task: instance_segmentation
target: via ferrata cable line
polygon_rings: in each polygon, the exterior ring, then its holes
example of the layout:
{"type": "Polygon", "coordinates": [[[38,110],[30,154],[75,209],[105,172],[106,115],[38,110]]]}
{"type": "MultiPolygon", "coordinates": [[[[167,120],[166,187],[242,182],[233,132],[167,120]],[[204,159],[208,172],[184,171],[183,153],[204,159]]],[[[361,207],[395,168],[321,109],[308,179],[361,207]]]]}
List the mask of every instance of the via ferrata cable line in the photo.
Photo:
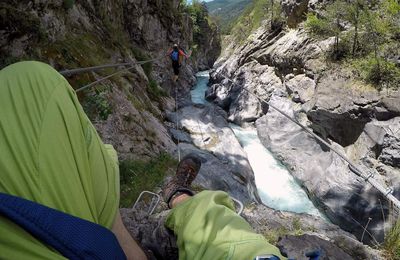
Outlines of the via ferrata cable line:
{"type": "Polygon", "coordinates": [[[132,66],[124,69],[119,70],[114,73],[107,76],[99,79],[84,86],[76,90],[77,93],[89,88],[105,80],[123,72],[128,71],[133,68],[137,66],[135,65],[132,66]]]}
{"type": "Polygon", "coordinates": [[[96,66],[82,68],[72,69],[68,69],[58,72],[62,75],[66,77],[66,76],[70,76],[76,74],[84,73],[87,72],[91,72],[108,68],[111,68],[123,66],[133,65],[133,63],[131,62],[127,62],[125,63],[107,64],[96,66]]]}
{"type": "MultiPolygon", "coordinates": [[[[274,109],[294,123],[300,127],[307,133],[313,137],[318,141],[322,143],[328,148],[335,153],[341,158],[348,163],[349,169],[358,176],[364,179],[364,181],[368,182],[386,197],[396,207],[399,212],[400,209],[400,202],[393,194],[393,189],[385,187],[375,179],[373,178],[373,174],[366,174],[361,171],[355,164],[342,153],[335,148],[326,141],[319,136],[314,133],[295,119],[291,117],[287,114],[277,107],[273,105],[264,98],[260,97],[251,91],[245,88],[241,88],[246,92],[253,96],[261,102],[266,104],[274,109]]],[[[234,81],[224,76],[222,76],[226,79],[234,85],[234,81]]]]}
{"type": "Polygon", "coordinates": [[[60,74],[66,77],[71,75],[89,72],[92,72],[108,68],[112,68],[131,65],[130,67],[121,69],[105,77],[101,78],[82,87],[77,89],[76,92],[80,92],[93,86],[120,73],[131,70],[132,69],[136,67],[136,65],[142,65],[148,63],[153,62],[162,58],[164,57],[159,57],[161,58],[157,58],[143,61],[131,62],[121,63],[111,64],[107,64],[96,66],[66,70],[61,71],[60,74]]]}
{"type": "MultiPolygon", "coordinates": [[[[175,91],[175,113],[176,119],[175,128],[177,132],[178,135],[179,131],[179,119],[178,102],[178,87],[175,81],[175,87],[174,85],[175,91]]],[[[177,139],[178,143],[178,146],[177,144],[178,152],[178,162],[182,161],[181,160],[180,145],[180,141],[179,134],[177,139]]]]}

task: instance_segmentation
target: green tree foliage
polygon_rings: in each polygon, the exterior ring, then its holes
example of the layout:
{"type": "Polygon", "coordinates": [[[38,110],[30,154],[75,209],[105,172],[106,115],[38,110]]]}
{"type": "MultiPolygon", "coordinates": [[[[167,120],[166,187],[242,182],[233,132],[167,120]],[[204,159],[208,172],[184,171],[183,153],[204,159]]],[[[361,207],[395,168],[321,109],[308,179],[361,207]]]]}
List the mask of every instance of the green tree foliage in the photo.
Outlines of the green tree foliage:
{"type": "Polygon", "coordinates": [[[201,43],[202,33],[202,29],[206,24],[211,25],[209,24],[208,15],[208,11],[206,6],[204,3],[197,0],[194,0],[191,5],[189,5],[187,9],[193,21],[193,39],[195,43],[201,43]]]}
{"type": "Polygon", "coordinates": [[[222,34],[229,34],[232,28],[236,23],[241,14],[242,14],[248,5],[251,4],[252,0],[214,0],[206,3],[209,13],[216,21],[216,22],[220,27],[222,34]]]}
{"type": "Polygon", "coordinates": [[[207,7],[205,3],[198,0],[194,0],[191,4],[186,6],[185,12],[190,16],[193,23],[193,40],[190,44],[190,48],[192,51],[192,56],[197,56],[199,50],[201,50],[204,46],[208,46],[211,41],[210,37],[212,37],[213,33],[218,33],[218,28],[214,19],[210,17],[207,7]]]}
{"type": "Polygon", "coordinates": [[[345,18],[347,14],[346,6],[347,6],[345,2],[341,1],[335,1],[334,3],[328,6],[327,11],[327,18],[329,22],[329,28],[335,38],[334,44],[333,57],[334,59],[338,59],[343,56],[346,54],[344,53],[343,52],[343,48],[340,48],[340,39],[342,30],[344,29],[342,23],[345,18]]]}
{"type": "Polygon", "coordinates": [[[334,37],[334,43],[333,48],[332,57],[336,60],[344,55],[342,48],[340,48],[340,41],[344,27],[343,22],[347,16],[346,3],[342,1],[335,1],[327,7],[324,13],[324,16],[320,18],[313,14],[308,14],[307,19],[305,26],[311,34],[315,36],[330,37],[334,37]]]}
{"type": "Polygon", "coordinates": [[[284,20],[281,7],[280,2],[276,0],[256,0],[250,5],[249,5],[238,20],[237,24],[234,27],[231,32],[237,42],[242,42],[255,30],[261,26],[262,21],[268,20],[271,29],[274,30],[281,29],[283,26],[284,20]]]}
{"type": "Polygon", "coordinates": [[[332,3],[326,7],[321,16],[311,13],[307,14],[307,20],[305,24],[306,30],[314,37],[322,38],[327,37],[334,37],[333,49],[330,57],[335,60],[339,60],[344,58],[349,59],[358,73],[366,81],[371,83],[379,88],[384,87],[399,88],[399,83],[400,67],[396,65],[394,60],[400,55],[400,6],[397,0],[369,1],[367,0],[350,0],[344,1],[340,0],[332,3]]]}
{"type": "Polygon", "coordinates": [[[326,19],[320,19],[316,14],[312,13],[308,13],[307,15],[307,19],[305,25],[306,30],[314,37],[325,36],[330,34],[328,22],[326,19]]]}
{"type": "Polygon", "coordinates": [[[352,42],[352,54],[354,57],[359,46],[359,31],[360,27],[363,23],[362,19],[363,15],[362,14],[365,9],[367,4],[366,4],[365,0],[353,0],[347,8],[345,15],[346,15],[346,20],[350,22],[354,27],[353,37],[352,42]]]}

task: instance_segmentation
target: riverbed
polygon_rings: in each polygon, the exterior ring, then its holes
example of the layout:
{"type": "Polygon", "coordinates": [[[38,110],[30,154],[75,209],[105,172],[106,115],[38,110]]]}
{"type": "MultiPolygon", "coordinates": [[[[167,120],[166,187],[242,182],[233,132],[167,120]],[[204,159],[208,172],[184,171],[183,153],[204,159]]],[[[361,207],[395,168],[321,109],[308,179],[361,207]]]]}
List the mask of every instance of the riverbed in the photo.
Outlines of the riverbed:
{"type": "MultiPolygon", "coordinates": [[[[244,128],[230,123],[230,126],[247,155],[249,161],[255,176],[255,180],[259,195],[263,203],[272,208],[279,210],[284,210],[299,213],[306,213],[314,215],[321,216],[321,214],[308,197],[306,193],[293,177],[284,165],[274,157],[272,153],[263,146],[257,134],[255,127],[250,127],[244,128]]],[[[205,99],[205,92],[208,88],[209,74],[208,70],[196,74],[197,80],[196,86],[192,89],[191,94],[192,102],[200,104],[209,104],[205,99]]]]}

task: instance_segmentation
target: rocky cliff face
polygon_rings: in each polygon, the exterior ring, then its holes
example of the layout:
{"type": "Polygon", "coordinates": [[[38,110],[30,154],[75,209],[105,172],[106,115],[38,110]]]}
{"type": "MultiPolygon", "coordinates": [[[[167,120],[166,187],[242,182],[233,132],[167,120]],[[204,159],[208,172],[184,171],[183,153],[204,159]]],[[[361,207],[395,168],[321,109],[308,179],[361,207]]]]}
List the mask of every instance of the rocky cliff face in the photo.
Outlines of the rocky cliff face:
{"type": "MultiPolygon", "coordinates": [[[[382,241],[386,222],[383,216],[388,216],[390,210],[387,201],[378,192],[349,170],[346,163],[324,146],[309,136],[297,126],[243,89],[246,89],[267,100],[305,125],[345,154],[382,183],[394,188],[395,197],[400,195],[400,171],[398,163],[399,115],[399,111],[393,102],[399,96],[398,92],[380,92],[355,80],[350,72],[325,61],[324,54],[333,43],[333,39],[315,40],[308,36],[296,14],[290,13],[294,16],[290,25],[296,28],[272,29],[266,22],[240,46],[229,50],[218,61],[212,73],[212,82],[206,98],[222,107],[228,114],[230,120],[239,124],[250,122],[255,123],[263,143],[284,162],[318,207],[325,212],[331,221],[354,234],[365,242],[382,241]]],[[[313,3],[306,1],[300,3],[296,2],[294,8],[298,5],[313,8],[313,3]]],[[[284,7],[290,11],[288,5],[290,1],[286,1],[284,7]]]]}
{"type": "MultiPolygon", "coordinates": [[[[89,1],[59,0],[57,1],[1,1],[0,6],[0,67],[20,60],[35,59],[49,63],[58,70],[99,65],[106,63],[115,63],[158,58],[154,63],[135,67],[129,71],[116,76],[98,86],[79,95],[85,109],[105,142],[113,144],[122,159],[148,158],[165,151],[173,154],[176,147],[164,125],[164,111],[174,107],[173,99],[168,95],[173,92],[172,71],[169,58],[165,54],[174,43],[178,43],[189,52],[193,45],[193,22],[179,0],[167,1],[150,0],[132,1],[128,0],[110,1],[89,1]]],[[[188,91],[194,82],[194,72],[200,69],[210,68],[220,52],[218,31],[203,23],[201,27],[204,40],[196,55],[182,66],[179,85],[188,91]]],[[[67,78],[75,89],[90,82],[112,73],[111,68],[103,71],[77,75],[67,78]]]]}

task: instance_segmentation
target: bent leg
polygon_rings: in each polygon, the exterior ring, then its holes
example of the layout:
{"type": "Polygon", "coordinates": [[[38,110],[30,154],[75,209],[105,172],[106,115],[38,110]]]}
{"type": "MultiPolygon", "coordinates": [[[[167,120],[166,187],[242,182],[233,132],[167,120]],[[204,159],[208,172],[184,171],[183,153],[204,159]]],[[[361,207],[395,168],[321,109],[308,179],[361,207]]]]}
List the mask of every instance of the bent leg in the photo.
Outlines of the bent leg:
{"type": "Polygon", "coordinates": [[[178,238],[177,242],[179,249],[179,259],[227,259],[242,260],[246,259],[250,260],[254,259],[257,255],[272,254],[284,259],[277,248],[267,242],[263,236],[255,233],[247,222],[241,217],[235,213],[233,202],[227,193],[220,191],[204,191],[176,206],[171,212],[166,221],[166,226],[175,232],[178,238]]]}
{"type": "MultiPolygon", "coordinates": [[[[118,207],[119,201],[119,175],[116,154],[114,150],[104,145],[83,111],[74,91],[63,77],[50,66],[39,62],[20,62],[7,67],[0,71],[0,191],[34,201],[47,206],[96,223],[111,229],[118,207]]],[[[0,258],[13,259],[56,259],[61,257],[10,221],[0,217],[0,234],[8,234],[0,236],[0,258]]]]}

